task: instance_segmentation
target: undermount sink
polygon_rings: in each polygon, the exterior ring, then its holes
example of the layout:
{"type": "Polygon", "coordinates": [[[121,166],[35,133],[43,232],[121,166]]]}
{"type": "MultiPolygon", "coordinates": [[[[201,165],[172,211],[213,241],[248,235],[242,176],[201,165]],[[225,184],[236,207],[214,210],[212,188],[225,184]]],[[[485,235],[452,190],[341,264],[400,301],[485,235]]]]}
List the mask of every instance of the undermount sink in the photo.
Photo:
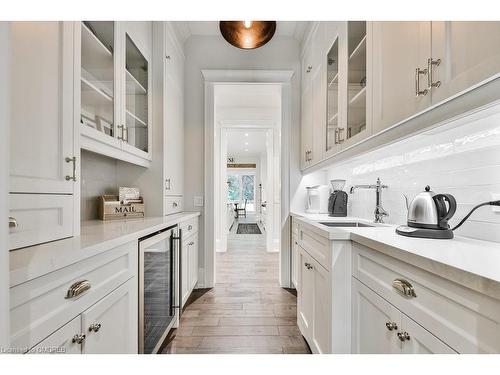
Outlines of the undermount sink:
{"type": "Polygon", "coordinates": [[[375,225],[359,222],[322,222],[318,223],[329,227],[374,227],[375,225]]]}

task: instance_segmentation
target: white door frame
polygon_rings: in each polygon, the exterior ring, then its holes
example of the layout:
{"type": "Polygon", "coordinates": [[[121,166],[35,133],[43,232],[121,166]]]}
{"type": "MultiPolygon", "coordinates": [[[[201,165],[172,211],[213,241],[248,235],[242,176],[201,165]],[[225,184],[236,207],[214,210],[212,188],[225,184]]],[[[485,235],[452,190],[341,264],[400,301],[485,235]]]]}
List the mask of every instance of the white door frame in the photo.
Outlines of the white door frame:
{"type": "Polygon", "coordinates": [[[217,211],[214,200],[216,192],[214,191],[216,172],[214,156],[215,152],[215,139],[218,134],[215,122],[214,99],[214,88],[219,83],[279,83],[281,87],[281,175],[281,190],[280,194],[281,212],[280,223],[281,227],[280,256],[280,270],[279,281],[281,286],[290,287],[290,256],[289,247],[290,237],[287,219],[289,214],[290,194],[290,163],[292,118],[291,103],[291,79],[294,73],[292,70],[202,70],[205,83],[205,105],[204,182],[205,198],[204,221],[204,263],[202,273],[203,288],[213,287],[215,283],[215,252],[216,246],[215,239],[215,216],[217,211]]]}

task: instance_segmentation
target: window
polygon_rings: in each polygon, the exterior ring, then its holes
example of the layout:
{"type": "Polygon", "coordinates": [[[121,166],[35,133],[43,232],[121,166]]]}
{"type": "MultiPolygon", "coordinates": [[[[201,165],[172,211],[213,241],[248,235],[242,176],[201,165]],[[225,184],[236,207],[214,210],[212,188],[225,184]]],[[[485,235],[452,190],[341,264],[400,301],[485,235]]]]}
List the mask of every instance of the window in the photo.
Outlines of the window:
{"type": "MultiPolygon", "coordinates": [[[[228,202],[244,202],[246,199],[248,204],[252,207],[255,199],[255,175],[247,172],[237,173],[232,173],[227,175],[228,191],[228,202]]],[[[247,205],[247,209],[249,208],[247,205]]]]}

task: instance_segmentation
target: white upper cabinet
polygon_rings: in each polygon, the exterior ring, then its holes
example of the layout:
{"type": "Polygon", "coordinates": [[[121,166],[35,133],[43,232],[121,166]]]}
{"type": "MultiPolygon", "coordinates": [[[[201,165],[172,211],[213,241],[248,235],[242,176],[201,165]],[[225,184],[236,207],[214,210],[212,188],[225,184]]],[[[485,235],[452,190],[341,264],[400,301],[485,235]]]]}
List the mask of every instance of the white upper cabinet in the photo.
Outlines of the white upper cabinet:
{"type": "Polygon", "coordinates": [[[439,82],[439,87],[432,87],[432,103],[437,103],[485,80],[500,73],[500,27],[500,22],[442,21],[444,22],[432,22],[432,53],[429,57],[434,64],[429,64],[430,73],[429,78],[429,85],[431,77],[433,85],[439,82]]]}
{"type": "Polygon", "coordinates": [[[431,105],[431,96],[427,86],[427,60],[431,54],[431,47],[430,40],[431,22],[373,22],[373,133],[377,132],[404,120],[431,105]]]}
{"type": "Polygon", "coordinates": [[[74,171],[76,164],[73,158],[75,154],[73,132],[73,24],[69,22],[12,22],[11,27],[12,65],[11,109],[10,145],[10,193],[47,193],[72,194],[75,188],[74,171]]]}
{"type": "Polygon", "coordinates": [[[152,97],[151,92],[152,76],[151,72],[152,38],[152,22],[85,21],[78,24],[79,30],[75,65],[79,68],[80,90],[75,90],[75,96],[80,98],[80,117],[81,147],[91,151],[136,164],[148,167],[151,161],[152,113],[152,97]]]}
{"type": "Polygon", "coordinates": [[[313,67],[312,62],[312,46],[310,43],[305,49],[303,53],[301,66],[302,70],[301,105],[301,155],[300,159],[301,163],[301,168],[303,169],[307,167],[311,164],[312,159],[311,155],[313,150],[313,102],[312,79],[312,71],[313,67]]]}

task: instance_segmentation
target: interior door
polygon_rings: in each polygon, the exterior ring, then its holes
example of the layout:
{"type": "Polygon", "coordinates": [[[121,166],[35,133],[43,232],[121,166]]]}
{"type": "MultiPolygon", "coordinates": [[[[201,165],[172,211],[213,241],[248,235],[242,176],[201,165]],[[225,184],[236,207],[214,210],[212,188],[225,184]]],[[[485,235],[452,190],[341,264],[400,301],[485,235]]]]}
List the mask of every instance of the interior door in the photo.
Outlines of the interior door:
{"type": "Polygon", "coordinates": [[[397,337],[398,330],[401,326],[401,312],[355,278],[352,278],[352,352],[360,354],[390,354],[401,353],[401,342],[397,337]]]}
{"type": "Polygon", "coordinates": [[[314,294],[314,272],[312,268],[312,260],[308,254],[299,246],[299,270],[298,275],[300,287],[298,291],[297,306],[297,323],[304,337],[308,340],[312,340],[313,318],[314,294]]]}
{"type": "Polygon", "coordinates": [[[482,81],[500,73],[500,49],[496,47],[500,45],[500,22],[496,21],[487,22],[483,21],[478,22],[466,21],[432,22],[432,56],[434,61],[440,59],[440,64],[432,66],[433,83],[440,82],[440,86],[432,88],[432,103],[437,103],[482,81]]]}
{"type": "Polygon", "coordinates": [[[87,335],[82,348],[83,354],[136,354],[138,349],[137,324],[138,320],[137,297],[137,279],[134,277],[123,284],[94,305],[82,313],[82,332],[87,335]]]}
{"type": "Polygon", "coordinates": [[[424,328],[408,317],[404,314],[402,314],[402,318],[401,331],[408,333],[408,339],[403,342],[402,349],[402,354],[456,354],[458,353],[424,328]]]}
{"type": "Polygon", "coordinates": [[[74,192],[75,182],[71,179],[67,181],[66,176],[73,177],[75,162],[71,159],[74,155],[73,125],[74,121],[73,88],[73,22],[11,22],[11,80],[10,175],[10,192],[21,193],[49,193],[70,194],[74,192]]]}
{"type": "Polygon", "coordinates": [[[431,22],[400,22],[384,21],[373,23],[373,133],[376,133],[393,125],[423,110],[431,105],[431,94],[425,91],[427,87],[427,74],[423,74],[427,66],[427,60],[431,52],[431,22]],[[415,70],[420,68],[420,74],[415,70]],[[417,87],[417,78],[419,82],[419,87],[417,87]]]}
{"type": "Polygon", "coordinates": [[[82,351],[81,344],[73,341],[74,336],[81,334],[81,315],[78,316],[53,333],[27,352],[30,354],[81,354],[82,351]]]}

